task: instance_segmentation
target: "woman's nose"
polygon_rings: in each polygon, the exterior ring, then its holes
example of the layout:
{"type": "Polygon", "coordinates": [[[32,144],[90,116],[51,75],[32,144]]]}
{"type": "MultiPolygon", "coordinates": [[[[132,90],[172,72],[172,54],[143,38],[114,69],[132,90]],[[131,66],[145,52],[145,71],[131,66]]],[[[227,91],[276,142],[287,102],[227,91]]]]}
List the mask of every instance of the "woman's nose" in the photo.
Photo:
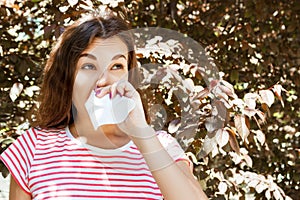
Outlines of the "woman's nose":
{"type": "Polygon", "coordinates": [[[98,77],[98,79],[96,85],[97,83],[96,87],[98,88],[100,87],[104,87],[110,85],[111,85],[115,82],[119,80],[120,78],[112,73],[109,72],[111,71],[106,70],[103,72],[98,77]]]}
{"type": "Polygon", "coordinates": [[[106,70],[100,73],[102,74],[99,74],[98,79],[96,83],[96,86],[97,88],[102,87],[109,85],[110,85],[110,80],[108,72],[106,70]]]}

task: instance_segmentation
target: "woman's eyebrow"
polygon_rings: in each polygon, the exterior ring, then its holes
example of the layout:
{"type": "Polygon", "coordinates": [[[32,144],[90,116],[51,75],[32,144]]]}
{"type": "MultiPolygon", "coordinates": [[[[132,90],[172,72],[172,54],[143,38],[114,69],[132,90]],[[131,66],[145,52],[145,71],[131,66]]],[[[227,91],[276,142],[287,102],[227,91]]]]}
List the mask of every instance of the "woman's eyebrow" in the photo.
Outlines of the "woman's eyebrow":
{"type": "Polygon", "coordinates": [[[80,55],[79,58],[83,57],[87,57],[93,59],[93,60],[97,60],[97,58],[93,55],[88,53],[84,53],[80,55]]]}
{"type": "Polygon", "coordinates": [[[123,54],[118,54],[114,56],[111,60],[116,60],[123,57],[126,61],[127,60],[126,56],[123,54]]]}
{"type": "MultiPolygon", "coordinates": [[[[93,55],[88,53],[84,53],[80,55],[79,58],[83,57],[87,57],[92,59],[97,60],[96,56],[93,55]]],[[[118,54],[114,56],[111,60],[116,60],[120,58],[122,58],[127,59],[125,55],[123,54],[118,54]]]]}

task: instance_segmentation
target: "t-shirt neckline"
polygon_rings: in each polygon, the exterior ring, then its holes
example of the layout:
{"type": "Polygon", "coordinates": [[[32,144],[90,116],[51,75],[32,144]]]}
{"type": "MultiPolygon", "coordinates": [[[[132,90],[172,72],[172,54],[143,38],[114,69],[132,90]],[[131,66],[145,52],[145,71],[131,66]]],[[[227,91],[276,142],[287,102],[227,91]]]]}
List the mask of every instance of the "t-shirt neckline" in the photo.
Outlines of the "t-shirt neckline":
{"type": "Polygon", "coordinates": [[[105,149],[97,147],[88,144],[83,140],[85,139],[76,138],[72,135],[70,131],[68,126],[66,126],[65,130],[66,134],[69,138],[77,143],[77,144],[90,150],[93,152],[99,153],[104,154],[102,153],[109,154],[116,154],[124,151],[129,149],[132,145],[133,143],[131,139],[127,144],[126,144],[120,147],[113,149],[105,149]]]}

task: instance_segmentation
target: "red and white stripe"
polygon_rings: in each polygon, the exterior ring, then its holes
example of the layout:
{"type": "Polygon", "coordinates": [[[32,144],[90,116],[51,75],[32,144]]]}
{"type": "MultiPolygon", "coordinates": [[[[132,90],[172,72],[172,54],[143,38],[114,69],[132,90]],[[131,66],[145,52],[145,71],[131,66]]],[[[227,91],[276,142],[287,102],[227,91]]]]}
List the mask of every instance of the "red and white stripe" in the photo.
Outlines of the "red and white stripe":
{"type": "MultiPolygon", "coordinates": [[[[94,147],[81,143],[71,135],[68,129],[64,130],[40,130],[31,128],[17,139],[0,157],[22,189],[26,192],[31,195],[33,199],[53,199],[57,200],[64,199],[73,200],[104,199],[114,200],[126,199],[130,200],[139,199],[162,199],[161,193],[142,155],[132,141],[120,148],[111,150],[102,149],[94,147]]],[[[176,160],[185,159],[184,153],[176,141],[171,136],[164,132],[158,132],[158,136],[172,157],[176,160]]]]}

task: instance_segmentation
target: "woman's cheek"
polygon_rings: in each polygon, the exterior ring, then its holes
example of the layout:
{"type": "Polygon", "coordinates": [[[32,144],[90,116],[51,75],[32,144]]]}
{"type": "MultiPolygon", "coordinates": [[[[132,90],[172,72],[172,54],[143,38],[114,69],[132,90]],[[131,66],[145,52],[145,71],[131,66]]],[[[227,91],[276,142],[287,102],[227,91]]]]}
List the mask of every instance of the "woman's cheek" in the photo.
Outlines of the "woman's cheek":
{"type": "Polygon", "coordinates": [[[91,92],[95,87],[96,83],[95,77],[91,76],[85,76],[79,73],[78,73],[75,79],[74,85],[73,88],[73,101],[77,109],[78,108],[84,108],[84,105],[87,100],[88,99],[91,92]]]}

